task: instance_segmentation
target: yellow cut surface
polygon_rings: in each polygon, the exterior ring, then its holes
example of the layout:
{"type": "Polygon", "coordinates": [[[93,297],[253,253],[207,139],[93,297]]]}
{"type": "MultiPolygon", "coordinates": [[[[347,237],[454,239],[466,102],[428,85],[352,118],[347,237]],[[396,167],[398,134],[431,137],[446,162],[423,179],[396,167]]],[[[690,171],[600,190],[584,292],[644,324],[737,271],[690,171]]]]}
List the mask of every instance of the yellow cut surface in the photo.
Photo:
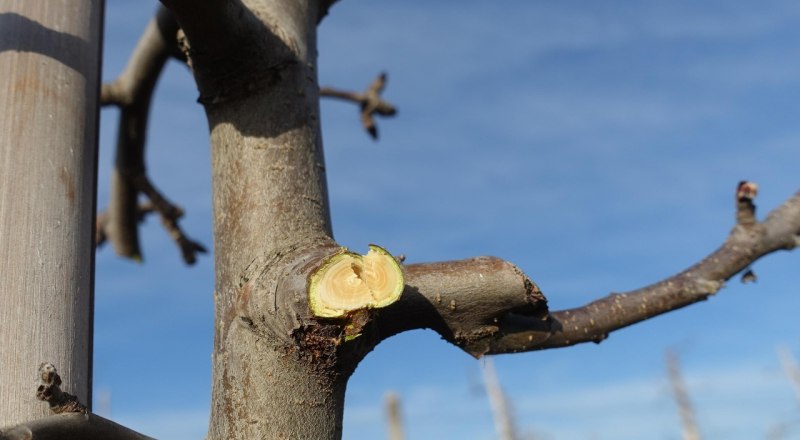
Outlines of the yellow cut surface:
{"type": "Polygon", "coordinates": [[[367,255],[361,255],[343,250],[329,257],[316,272],[311,275],[308,290],[310,307],[315,316],[331,318],[343,316],[350,312],[361,309],[385,307],[399,299],[404,287],[403,273],[400,265],[392,255],[384,249],[375,245],[370,245],[367,255]]]}

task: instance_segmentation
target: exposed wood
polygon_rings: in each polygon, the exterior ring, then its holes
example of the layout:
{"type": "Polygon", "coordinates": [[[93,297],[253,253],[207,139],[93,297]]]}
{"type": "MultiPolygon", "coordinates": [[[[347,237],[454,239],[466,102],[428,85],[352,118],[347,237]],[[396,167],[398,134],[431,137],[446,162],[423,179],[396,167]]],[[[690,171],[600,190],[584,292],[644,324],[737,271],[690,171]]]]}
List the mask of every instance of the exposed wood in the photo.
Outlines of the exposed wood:
{"type": "Polygon", "coordinates": [[[48,415],[48,406],[36,399],[34,384],[38,365],[46,361],[59,365],[64,381],[64,390],[89,404],[91,395],[91,369],[95,194],[99,74],[103,2],[98,0],[45,1],[1,0],[0,5],[0,268],[0,346],[0,425],[12,425],[48,415]]]}

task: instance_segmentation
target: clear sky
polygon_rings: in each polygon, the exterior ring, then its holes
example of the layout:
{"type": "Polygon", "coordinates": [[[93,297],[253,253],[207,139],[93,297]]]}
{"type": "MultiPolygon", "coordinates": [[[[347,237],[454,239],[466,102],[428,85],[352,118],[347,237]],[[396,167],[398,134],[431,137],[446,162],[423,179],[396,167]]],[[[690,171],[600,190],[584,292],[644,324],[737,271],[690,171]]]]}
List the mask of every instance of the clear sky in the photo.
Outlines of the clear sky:
{"type": "MultiPolygon", "coordinates": [[[[549,1],[461,2],[341,0],[319,28],[320,84],[360,90],[382,69],[390,73],[386,97],[400,108],[396,118],[379,121],[381,140],[375,144],[360,128],[355,107],[341,102],[323,102],[322,117],[334,230],[337,241],[361,252],[375,242],[415,263],[493,254],[517,264],[543,289],[553,310],[574,307],[613,292],[636,288],[674,274],[705,256],[723,242],[734,221],[734,188],[745,178],[760,183],[759,214],[765,214],[800,188],[800,5],[793,1],[549,1]]],[[[680,439],[679,420],[666,378],[664,350],[671,347],[679,354],[705,439],[746,440],[766,438],[769,431],[783,426],[787,439],[800,439],[798,403],[777,359],[776,347],[785,346],[800,357],[797,314],[800,253],[775,253],[755,265],[757,284],[732,282],[711,300],[615,333],[602,344],[493,358],[497,372],[513,403],[519,427],[544,439],[680,439]]],[[[206,431],[210,394],[213,269],[211,256],[202,257],[196,267],[184,267],[177,250],[154,217],[143,227],[144,264],[120,260],[108,246],[97,253],[95,360],[95,409],[139,431],[165,440],[202,439],[206,431]]],[[[358,368],[348,387],[343,438],[350,440],[385,439],[383,395],[392,389],[401,397],[408,439],[495,439],[489,405],[481,386],[480,363],[426,330],[398,336],[380,345],[358,368]]],[[[185,231],[212,246],[208,128],[189,71],[173,61],[160,82],[150,122],[148,169],[156,185],[186,209],[185,231]]],[[[107,1],[104,79],[111,80],[121,71],[156,2],[107,1]]],[[[107,205],[117,111],[102,111],[99,207],[107,205]]]]}

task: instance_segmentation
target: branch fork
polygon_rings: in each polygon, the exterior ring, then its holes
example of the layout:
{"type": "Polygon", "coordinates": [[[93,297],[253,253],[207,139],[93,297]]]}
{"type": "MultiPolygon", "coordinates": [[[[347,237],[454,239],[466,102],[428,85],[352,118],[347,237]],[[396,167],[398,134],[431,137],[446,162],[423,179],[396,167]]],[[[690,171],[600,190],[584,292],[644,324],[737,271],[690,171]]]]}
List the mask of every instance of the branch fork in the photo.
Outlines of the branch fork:
{"type": "Polygon", "coordinates": [[[387,117],[395,115],[397,111],[395,107],[383,99],[381,95],[386,86],[387,74],[382,71],[363,93],[346,91],[329,87],[324,87],[320,89],[320,96],[325,97],[330,97],[349,101],[358,104],[360,108],[360,117],[362,126],[372,138],[377,140],[378,136],[378,131],[374,116],[378,115],[387,117]]]}

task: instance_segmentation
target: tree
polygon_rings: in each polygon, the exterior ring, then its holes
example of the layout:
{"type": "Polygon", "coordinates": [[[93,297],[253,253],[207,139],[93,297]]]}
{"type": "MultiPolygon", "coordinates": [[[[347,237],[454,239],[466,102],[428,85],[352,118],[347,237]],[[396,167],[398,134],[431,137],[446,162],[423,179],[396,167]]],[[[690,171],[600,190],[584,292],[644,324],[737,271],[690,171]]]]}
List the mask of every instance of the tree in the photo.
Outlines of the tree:
{"type": "MultiPolygon", "coordinates": [[[[765,224],[754,222],[751,185],[742,185],[738,200],[739,224],[727,242],[714,257],[669,281],[637,292],[642,295],[613,296],[582,309],[548,314],[542,295],[531,281],[511,264],[491,258],[406,267],[406,290],[398,302],[378,312],[354,313],[345,318],[328,320],[311,317],[305,303],[307,277],[338,248],[331,239],[319,137],[313,30],[320,15],[311,4],[269,5],[255,11],[218,3],[199,7],[167,2],[181,24],[191,48],[189,55],[209,119],[214,156],[217,329],[215,348],[215,393],[210,438],[264,437],[337,438],[340,428],[345,381],[357,364],[380,340],[406,329],[430,327],[472,355],[554,347],[603,338],[609,331],[707,297],[718,290],[721,282],[744,269],[755,258],[775,249],[793,247],[798,233],[797,196],[765,224]],[[645,297],[654,309],[641,308],[645,297]]],[[[138,216],[129,214],[122,219],[134,225],[138,216]]],[[[192,241],[178,234],[180,244],[192,241]]],[[[178,216],[168,215],[160,211],[171,222],[178,216]]],[[[149,185],[139,182],[144,192],[149,185]]]]}

